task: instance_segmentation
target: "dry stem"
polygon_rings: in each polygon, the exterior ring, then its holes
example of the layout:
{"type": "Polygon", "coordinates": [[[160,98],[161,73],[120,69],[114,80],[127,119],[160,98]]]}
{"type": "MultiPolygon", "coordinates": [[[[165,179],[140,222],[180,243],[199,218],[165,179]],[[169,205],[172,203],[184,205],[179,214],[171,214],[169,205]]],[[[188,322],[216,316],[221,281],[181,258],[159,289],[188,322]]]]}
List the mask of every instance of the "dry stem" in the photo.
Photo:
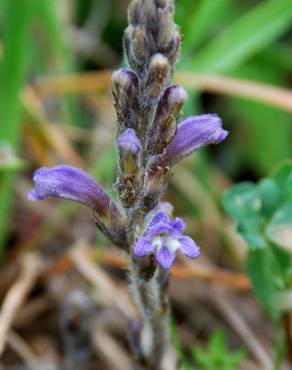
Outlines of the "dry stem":
{"type": "Polygon", "coordinates": [[[0,314],[0,357],[3,352],[7,338],[8,333],[11,327],[21,305],[23,303],[35,282],[38,275],[40,271],[41,265],[39,259],[33,254],[23,256],[21,263],[21,271],[19,277],[10,289],[6,295],[3,302],[0,314]]]}

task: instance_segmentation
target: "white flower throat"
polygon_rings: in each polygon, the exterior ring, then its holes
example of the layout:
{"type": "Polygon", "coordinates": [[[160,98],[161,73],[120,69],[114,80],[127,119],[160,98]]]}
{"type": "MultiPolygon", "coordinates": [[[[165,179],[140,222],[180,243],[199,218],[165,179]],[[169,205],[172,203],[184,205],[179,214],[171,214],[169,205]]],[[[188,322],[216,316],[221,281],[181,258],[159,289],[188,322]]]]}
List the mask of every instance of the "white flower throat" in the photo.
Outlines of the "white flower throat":
{"type": "Polygon", "coordinates": [[[159,251],[163,246],[168,248],[172,253],[175,253],[180,247],[180,242],[175,238],[168,235],[163,235],[159,234],[161,235],[154,236],[152,240],[152,244],[155,249],[155,250],[159,251]]]}

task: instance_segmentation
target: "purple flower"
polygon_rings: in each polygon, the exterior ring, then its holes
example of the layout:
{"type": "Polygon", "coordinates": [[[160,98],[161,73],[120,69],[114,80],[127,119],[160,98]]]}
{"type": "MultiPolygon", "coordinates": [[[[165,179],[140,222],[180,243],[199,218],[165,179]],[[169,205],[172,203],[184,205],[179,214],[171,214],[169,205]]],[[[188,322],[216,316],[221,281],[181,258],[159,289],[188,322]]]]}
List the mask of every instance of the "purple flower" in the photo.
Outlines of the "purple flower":
{"type": "Polygon", "coordinates": [[[62,165],[50,168],[42,168],[36,171],[33,178],[36,187],[28,193],[28,199],[32,201],[40,201],[49,197],[53,197],[73,201],[84,205],[93,210],[97,218],[96,221],[99,227],[113,240],[118,244],[125,243],[125,216],[110,197],[106,193],[101,186],[96,183],[91,177],[84,172],[74,167],[66,165],[62,165]]]}
{"type": "Polygon", "coordinates": [[[176,129],[177,119],[183,106],[187,99],[187,95],[184,89],[180,86],[172,85],[166,88],[161,97],[157,107],[155,118],[153,124],[148,133],[148,150],[155,154],[161,154],[165,148],[171,141],[175,135],[176,129]]]}
{"type": "Polygon", "coordinates": [[[118,137],[117,143],[119,154],[119,162],[121,170],[125,175],[133,175],[137,173],[139,167],[140,155],[142,148],[140,141],[137,136],[134,129],[128,128],[118,137]]]}
{"type": "Polygon", "coordinates": [[[110,199],[103,189],[88,175],[84,172],[71,166],[65,165],[61,165],[50,168],[41,168],[36,171],[33,177],[35,187],[32,191],[28,193],[28,199],[32,201],[39,201],[49,197],[59,198],[69,200],[83,204],[95,211],[100,212],[104,212],[110,199]]]}
{"type": "Polygon", "coordinates": [[[209,144],[217,144],[224,140],[229,132],[223,129],[221,119],[215,114],[207,114],[188,118],[178,125],[177,131],[175,136],[171,143],[167,147],[163,155],[162,155],[155,160],[152,168],[159,167],[168,167],[172,166],[195,151],[196,151],[209,144]]]}
{"type": "Polygon", "coordinates": [[[137,92],[139,84],[139,80],[137,76],[133,71],[125,69],[120,69],[118,70],[113,72],[112,77],[112,86],[114,95],[119,96],[124,93],[127,97],[132,97],[137,94],[137,92]]]}
{"type": "Polygon", "coordinates": [[[119,136],[117,142],[118,148],[123,156],[132,155],[138,155],[141,151],[141,144],[136,134],[134,129],[128,128],[119,136]]]}
{"type": "Polygon", "coordinates": [[[128,128],[119,136],[117,140],[117,144],[119,155],[119,163],[121,171],[126,175],[133,175],[137,173],[139,167],[140,155],[142,148],[140,141],[137,136],[134,129],[128,128]]]}
{"type": "Polygon", "coordinates": [[[183,235],[183,233],[185,226],[183,222],[180,218],[176,218],[174,221],[170,221],[167,216],[163,211],[158,211],[150,223],[144,236],[138,241],[134,247],[134,254],[139,257],[144,257],[154,253],[159,266],[163,269],[170,269],[175,259],[176,250],[180,250],[181,253],[190,258],[193,259],[198,257],[200,253],[200,249],[192,239],[192,238],[183,235]]]}
{"type": "Polygon", "coordinates": [[[139,80],[137,75],[132,71],[125,69],[121,69],[114,72],[112,76],[112,91],[114,100],[114,104],[116,109],[119,129],[123,129],[126,127],[133,127],[137,128],[137,125],[139,121],[139,80]]]}

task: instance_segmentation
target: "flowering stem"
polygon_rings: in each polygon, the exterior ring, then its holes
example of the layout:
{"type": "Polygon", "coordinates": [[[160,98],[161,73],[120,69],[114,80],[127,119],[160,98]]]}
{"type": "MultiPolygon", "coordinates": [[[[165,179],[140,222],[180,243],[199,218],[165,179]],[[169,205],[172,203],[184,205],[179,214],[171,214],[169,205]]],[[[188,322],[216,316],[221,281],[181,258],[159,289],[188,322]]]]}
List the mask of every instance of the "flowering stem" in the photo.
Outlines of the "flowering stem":
{"type": "Polygon", "coordinates": [[[130,274],[133,294],[137,303],[144,321],[141,336],[142,339],[140,344],[143,357],[144,358],[138,359],[138,367],[154,370],[160,370],[163,357],[169,344],[168,338],[169,336],[167,324],[168,303],[161,294],[160,285],[158,279],[158,270],[150,281],[148,281],[140,277],[139,266],[134,256],[131,261],[130,270],[130,274]]]}
{"type": "Polygon", "coordinates": [[[200,249],[190,237],[183,234],[185,227],[184,223],[179,217],[171,221],[172,205],[159,202],[166,188],[172,166],[192,153],[209,144],[221,142],[227,135],[218,116],[213,114],[192,117],[178,124],[181,110],[187,97],[182,87],[170,84],[172,79],[174,66],[179,54],[181,35],[173,20],[174,10],[174,0],[132,0],[129,5],[129,24],[124,35],[124,47],[129,66],[114,72],[112,76],[112,92],[117,118],[117,148],[118,156],[116,189],[123,209],[89,176],[79,169],[63,165],[48,169],[44,168],[37,171],[34,176],[35,187],[28,195],[30,200],[37,201],[50,197],[54,197],[74,201],[86,206],[92,210],[98,227],[111,241],[128,253],[130,264],[129,272],[133,295],[139,308],[143,324],[142,330],[133,323],[131,341],[136,359],[137,370],[161,370],[163,361],[170,346],[167,320],[169,309],[167,290],[169,271],[173,264],[178,250],[188,258],[193,259],[199,257],[200,249]]]}

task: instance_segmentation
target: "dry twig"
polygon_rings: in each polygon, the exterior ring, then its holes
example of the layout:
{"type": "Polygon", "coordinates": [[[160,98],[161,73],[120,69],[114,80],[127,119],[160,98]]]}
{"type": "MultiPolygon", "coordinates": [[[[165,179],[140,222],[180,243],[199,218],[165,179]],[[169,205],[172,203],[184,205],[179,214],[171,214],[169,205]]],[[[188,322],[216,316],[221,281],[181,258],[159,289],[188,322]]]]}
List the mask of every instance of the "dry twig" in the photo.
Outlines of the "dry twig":
{"type": "Polygon", "coordinates": [[[240,336],[242,340],[258,362],[265,370],[273,370],[273,362],[270,356],[249,327],[247,323],[235,308],[231,304],[227,294],[219,287],[214,286],[212,290],[212,299],[223,315],[229,323],[234,330],[240,336]]]}
{"type": "MultiPolygon", "coordinates": [[[[261,83],[223,76],[197,74],[190,72],[178,72],[176,75],[176,82],[186,87],[195,89],[207,92],[225,95],[242,97],[270,105],[281,109],[288,112],[292,112],[292,91],[284,88],[276,87],[261,83]]],[[[81,74],[77,74],[70,76],[59,76],[56,78],[45,79],[37,83],[36,87],[38,92],[44,96],[54,95],[54,96],[70,94],[83,94],[101,91],[105,91],[110,83],[111,71],[92,72],[81,74]]]]}
{"type": "MultiPolygon", "coordinates": [[[[192,268],[185,265],[176,264],[172,269],[171,274],[174,279],[181,280],[196,278],[200,279],[204,281],[223,285],[229,288],[242,291],[246,291],[250,290],[250,284],[249,280],[245,274],[239,273],[205,265],[199,262],[194,262],[192,268]]],[[[69,271],[73,269],[75,265],[74,260],[67,255],[65,255],[57,260],[54,264],[48,267],[41,276],[41,280],[45,282],[54,276],[61,274],[65,271],[69,271]]],[[[128,262],[126,258],[119,254],[114,252],[114,250],[105,250],[99,254],[98,261],[105,266],[119,268],[123,269],[127,267],[128,262]]],[[[86,252],[84,249],[83,253],[87,253],[87,259],[91,259],[92,255],[89,248],[86,252]]]]}
{"type": "Polygon", "coordinates": [[[36,255],[28,254],[22,257],[21,261],[20,276],[9,290],[4,299],[1,310],[0,315],[0,357],[3,352],[9,331],[18,312],[22,304],[25,300],[30,291],[34,284],[39,274],[41,268],[41,264],[39,260],[36,255]]]}
{"type": "Polygon", "coordinates": [[[120,309],[127,318],[132,319],[137,316],[137,311],[130,298],[126,291],[123,290],[112,281],[108,277],[97,265],[95,265],[89,257],[88,248],[86,244],[80,243],[75,247],[73,248],[70,255],[73,260],[75,265],[82,275],[92,284],[97,288],[97,290],[102,292],[102,297],[106,300],[120,309]]]}
{"type": "Polygon", "coordinates": [[[40,370],[40,362],[36,355],[33,352],[26,342],[16,333],[12,331],[10,331],[7,336],[7,342],[10,346],[23,360],[26,364],[30,370],[40,370]]]}

